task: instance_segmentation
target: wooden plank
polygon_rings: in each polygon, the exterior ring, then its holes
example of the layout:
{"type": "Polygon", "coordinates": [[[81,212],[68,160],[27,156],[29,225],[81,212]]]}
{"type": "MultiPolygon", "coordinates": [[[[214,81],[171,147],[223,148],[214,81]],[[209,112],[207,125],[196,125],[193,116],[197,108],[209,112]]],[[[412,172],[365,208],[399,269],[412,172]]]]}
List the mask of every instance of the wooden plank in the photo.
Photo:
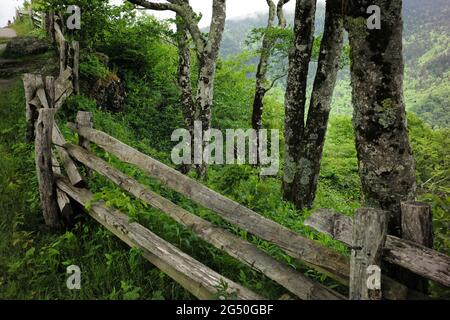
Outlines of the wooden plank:
{"type": "Polygon", "coordinates": [[[309,218],[305,220],[304,225],[311,227],[320,232],[328,235],[350,246],[352,241],[353,223],[351,218],[342,214],[326,209],[316,209],[313,213],[309,218]]]}
{"type": "Polygon", "coordinates": [[[48,104],[50,108],[54,108],[55,104],[55,78],[52,76],[46,76],[45,79],[45,90],[47,94],[48,100],[48,104]]]}
{"type": "Polygon", "coordinates": [[[35,97],[36,91],[38,87],[43,86],[43,81],[41,76],[27,73],[23,75],[23,80],[25,96],[26,104],[26,120],[27,124],[26,135],[26,140],[29,144],[34,140],[35,136],[35,123],[38,117],[37,108],[35,104],[31,104],[31,102],[35,97]]]}
{"type": "Polygon", "coordinates": [[[41,101],[38,96],[35,96],[30,102],[29,100],[29,105],[33,106],[36,110],[35,111],[37,115],[38,113],[38,109],[42,108],[42,104],[41,101]]]}
{"type": "Polygon", "coordinates": [[[39,88],[36,93],[44,109],[45,108],[50,108],[50,107],[48,103],[45,91],[46,90],[42,87],[43,88],[39,88]]]}
{"type": "Polygon", "coordinates": [[[332,250],[312,240],[308,239],[281,225],[264,217],[232,200],[227,198],[171,168],[100,131],[88,127],[78,128],[69,122],[68,126],[82,136],[118,157],[122,161],[135,165],[152,177],[203,206],[216,212],[227,221],[259,237],[277,245],[295,258],[344,284],[348,284],[349,276],[349,262],[347,258],[332,250]]]}
{"type": "MultiPolygon", "coordinates": [[[[431,206],[425,204],[414,202],[403,202],[401,205],[401,215],[402,237],[404,239],[418,244],[428,248],[433,248],[433,225],[432,210],[431,206]]],[[[403,272],[401,275],[402,282],[408,285],[408,287],[412,288],[421,292],[428,293],[428,280],[408,272],[403,272]]]]}
{"type": "MultiPolygon", "coordinates": [[[[410,241],[393,236],[388,235],[386,240],[385,249],[383,253],[384,260],[410,270],[417,274],[427,278],[447,287],[450,287],[450,257],[431,249],[410,241]]],[[[319,211],[314,212],[312,216],[306,220],[305,224],[346,244],[352,247],[352,240],[349,235],[352,228],[353,223],[351,218],[341,214],[339,218],[339,223],[334,222],[337,213],[324,209],[319,211]]]]}
{"type": "MultiPolygon", "coordinates": [[[[70,200],[66,193],[59,189],[56,189],[57,201],[62,217],[64,217],[66,221],[70,221],[72,219],[73,213],[71,205],[70,200]]],[[[53,174],[61,176],[62,175],[61,168],[59,162],[56,157],[54,153],[52,155],[53,174]]]]}
{"type": "Polygon", "coordinates": [[[79,172],[77,167],[75,163],[67,152],[63,147],[67,143],[63,136],[59,128],[55,123],[53,128],[52,137],[52,142],[56,145],[56,149],[63,164],[66,173],[70,181],[74,186],[81,187],[85,186],[85,182],[83,178],[79,172]]]}
{"type": "Polygon", "coordinates": [[[303,274],[276,260],[255,246],[223,229],[218,227],[207,221],[187,211],[168,200],[153,192],[144,186],[113,167],[103,160],[95,156],[79,146],[68,144],[65,147],[68,153],[75,159],[91,169],[96,171],[139,199],[164,212],[173,219],[191,230],[202,239],[210,243],[220,250],[222,250],[256,270],[264,274],[284,287],[301,299],[308,300],[312,299],[315,300],[321,299],[334,300],[346,298],[322,285],[307,278],[303,274]]]}
{"type": "Polygon", "coordinates": [[[93,195],[87,190],[74,187],[64,180],[58,178],[57,186],[84,207],[89,204],[89,214],[96,220],[117,236],[131,247],[141,249],[145,258],[181,285],[199,299],[213,299],[217,293],[218,288],[223,280],[228,284],[228,289],[227,293],[232,296],[235,295],[237,299],[252,300],[260,300],[263,298],[248,289],[222,276],[181,251],[177,248],[159,237],[141,225],[135,222],[130,222],[129,217],[122,213],[111,208],[107,208],[100,203],[92,203],[93,199],[93,195]]]}
{"type": "Polygon", "coordinates": [[[404,202],[401,204],[402,220],[402,238],[406,240],[412,241],[429,248],[433,246],[433,228],[432,209],[430,205],[414,202],[404,202]]]}
{"type": "Polygon", "coordinates": [[[72,69],[68,66],[64,71],[55,81],[55,101],[59,101],[65,94],[68,91],[73,90],[73,86],[71,78],[72,76],[72,69]]]}
{"type": "Polygon", "coordinates": [[[55,20],[54,26],[55,32],[55,39],[58,47],[59,55],[60,75],[62,75],[66,69],[67,63],[67,44],[63,34],[59,25],[55,20]]]}
{"type": "Polygon", "coordinates": [[[57,200],[56,191],[52,166],[52,155],[51,150],[52,144],[53,110],[44,108],[39,110],[39,114],[36,126],[36,131],[35,152],[37,176],[39,185],[39,189],[41,204],[46,225],[52,228],[56,228],[59,227],[59,216],[57,206],[57,200]]]}
{"type": "Polygon", "coordinates": [[[55,104],[54,108],[57,109],[59,109],[64,103],[67,98],[73,93],[73,90],[70,86],[63,94],[55,104]]]}
{"type": "Polygon", "coordinates": [[[382,253],[387,234],[389,212],[377,209],[367,208],[362,208],[357,210],[353,225],[353,247],[351,252],[350,267],[350,300],[381,300],[382,296],[381,285],[381,271],[379,275],[380,278],[372,283],[369,278],[369,269],[374,267],[381,270],[381,262],[382,253]]]}

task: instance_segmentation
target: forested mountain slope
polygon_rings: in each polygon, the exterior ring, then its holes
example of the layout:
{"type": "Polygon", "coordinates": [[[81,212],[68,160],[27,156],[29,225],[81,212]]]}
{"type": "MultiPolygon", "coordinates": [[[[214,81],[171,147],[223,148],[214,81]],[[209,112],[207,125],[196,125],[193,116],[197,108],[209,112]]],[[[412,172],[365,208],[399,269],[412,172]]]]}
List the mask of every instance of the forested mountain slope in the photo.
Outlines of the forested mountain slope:
{"type": "MultiPolygon", "coordinates": [[[[434,128],[449,127],[450,115],[450,51],[449,47],[450,33],[450,25],[447,20],[450,15],[450,0],[434,0],[430,1],[412,0],[404,0],[404,51],[406,68],[405,85],[405,95],[408,110],[413,111],[434,128]]],[[[235,54],[246,48],[245,39],[253,28],[263,27],[266,22],[266,14],[261,13],[250,17],[228,20],[224,37],[222,49],[222,55],[235,54]]],[[[343,69],[340,74],[340,80],[337,84],[334,101],[334,114],[351,114],[351,94],[349,74],[348,69],[343,69]]],[[[316,29],[317,36],[323,31],[324,9],[323,4],[318,6],[316,29]]],[[[293,12],[286,12],[287,21],[293,25],[293,12]]],[[[311,77],[314,73],[314,68],[312,68],[311,77]]]]}

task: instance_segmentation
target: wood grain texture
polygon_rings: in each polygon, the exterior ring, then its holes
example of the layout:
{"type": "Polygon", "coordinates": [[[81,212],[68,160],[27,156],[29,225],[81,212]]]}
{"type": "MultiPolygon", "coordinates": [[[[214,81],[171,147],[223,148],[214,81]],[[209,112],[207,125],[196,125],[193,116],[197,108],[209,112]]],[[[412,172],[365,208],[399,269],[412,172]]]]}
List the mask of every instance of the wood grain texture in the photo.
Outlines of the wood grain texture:
{"type": "MultiPolygon", "coordinates": [[[[70,200],[66,193],[59,189],[56,189],[57,201],[58,205],[61,215],[66,221],[70,221],[73,215],[73,211],[71,205],[70,200]]],[[[54,153],[52,155],[52,161],[53,171],[54,175],[59,176],[57,175],[61,176],[62,174],[61,168],[59,162],[56,157],[54,153]]]]}
{"type": "Polygon", "coordinates": [[[87,167],[96,171],[139,199],[162,211],[179,223],[190,229],[199,237],[215,246],[217,248],[226,252],[232,256],[275,281],[300,298],[306,300],[316,300],[321,299],[334,300],[346,298],[322,285],[307,278],[301,273],[296,271],[292,268],[276,260],[255,246],[223,229],[187,211],[168,200],[153,192],[147,188],[120,171],[111,166],[103,160],[95,156],[78,146],[68,144],[65,147],[69,154],[87,167]]]}
{"type": "Polygon", "coordinates": [[[57,205],[57,199],[52,164],[51,140],[52,138],[53,116],[53,109],[44,108],[39,110],[39,115],[36,124],[35,158],[36,162],[36,167],[41,205],[46,225],[52,228],[56,228],[59,227],[59,215],[57,205]]]}
{"type": "MultiPolygon", "coordinates": [[[[401,205],[401,215],[402,239],[410,241],[429,248],[433,248],[433,224],[432,209],[430,205],[414,202],[403,202],[401,205]]],[[[422,292],[427,293],[428,291],[428,280],[407,271],[401,274],[402,281],[410,287],[422,292]]]]}
{"type": "Polygon", "coordinates": [[[38,104],[39,99],[34,103],[32,102],[35,97],[37,89],[44,86],[42,76],[27,73],[23,75],[23,80],[25,96],[26,104],[26,120],[27,124],[26,135],[26,142],[31,143],[35,138],[35,123],[38,117],[38,109],[41,107],[35,105],[38,104]]]}
{"type": "MultiPolygon", "coordinates": [[[[417,274],[427,278],[447,287],[450,287],[450,257],[431,249],[413,242],[393,236],[388,235],[386,241],[383,256],[386,261],[403,267],[412,271],[417,274]]],[[[352,247],[352,240],[350,236],[353,223],[352,218],[326,209],[314,212],[312,216],[306,220],[305,224],[346,244],[352,247]]]]}
{"type": "Polygon", "coordinates": [[[59,54],[60,75],[62,75],[66,68],[67,54],[67,44],[60,26],[56,21],[54,24],[55,36],[55,40],[58,48],[59,54]]]}
{"type": "Polygon", "coordinates": [[[368,281],[368,267],[375,266],[381,268],[382,251],[384,246],[387,234],[389,212],[377,209],[367,208],[362,208],[357,210],[354,220],[352,237],[353,247],[351,252],[350,267],[350,300],[381,300],[382,296],[381,288],[369,288],[368,281]]]}
{"type": "MultiPolygon", "coordinates": [[[[238,299],[249,300],[262,300],[262,297],[256,294],[242,286],[222,276],[181,251],[177,248],[159,237],[138,223],[129,221],[129,217],[119,211],[109,208],[97,202],[90,205],[89,213],[92,217],[127,244],[131,247],[141,249],[144,257],[153,264],[181,285],[199,299],[212,299],[217,298],[218,288],[223,280],[228,284],[228,294],[238,299]]],[[[62,179],[57,179],[57,187],[71,196],[75,201],[84,206],[93,201],[93,196],[87,189],[79,189],[72,186],[69,182],[62,179]]]]}
{"type": "Polygon", "coordinates": [[[227,221],[259,237],[277,245],[295,258],[344,284],[348,284],[349,276],[349,260],[340,254],[312,240],[308,239],[289,229],[273,221],[262,216],[234,201],[223,196],[192,179],[104,133],[94,129],[85,127],[77,129],[75,124],[67,124],[70,128],[76,130],[79,134],[125,162],[137,166],[150,176],[201,205],[216,212],[227,221]]]}
{"type": "Polygon", "coordinates": [[[67,143],[63,136],[58,126],[54,123],[52,135],[52,140],[55,145],[63,165],[66,173],[72,185],[79,187],[84,186],[85,182],[78,169],[75,163],[67,152],[63,147],[67,143]]]}

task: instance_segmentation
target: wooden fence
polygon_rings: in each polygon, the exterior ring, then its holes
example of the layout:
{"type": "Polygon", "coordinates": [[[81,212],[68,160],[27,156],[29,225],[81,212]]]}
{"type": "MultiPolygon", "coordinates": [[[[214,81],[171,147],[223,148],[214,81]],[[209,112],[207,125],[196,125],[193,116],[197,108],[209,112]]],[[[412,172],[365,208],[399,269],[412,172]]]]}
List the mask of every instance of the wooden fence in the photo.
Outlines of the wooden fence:
{"type": "Polygon", "coordinates": [[[64,22],[63,15],[50,12],[51,13],[43,14],[45,29],[49,37],[55,45],[58,52],[59,60],[59,76],[55,78],[54,76],[45,76],[37,74],[24,74],[23,79],[25,92],[26,104],[27,132],[27,141],[31,142],[34,138],[36,120],[38,119],[38,110],[41,108],[51,108],[58,110],[69,96],[73,93],[79,93],[79,67],[80,49],[78,41],[69,42],[63,34],[64,26],[64,22]]]}
{"type": "Polygon", "coordinates": [[[450,257],[431,249],[432,243],[431,210],[429,206],[413,203],[402,203],[402,217],[403,239],[387,235],[388,212],[371,208],[363,208],[358,210],[354,219],[328,210],[318,210],[306,221],[307,225],[344,243],[352,249],[350,258],[301,235],[243,206],[101,131],[94,129],[91,114],[87,112],[78,112],[76,123],[67,124],[79,137],[79,145],[67,144],[53,117],[65,100],[75,89],[75,80],[79,54],[72,54],[79,44],[69,46],[63,35],[62,18],[51,14],[46,23],[54,27],[47,29],[57,45],[60,59],[60,74],[57,78],[26,74],[24,77],[28,126],[27,138],[35,143],[36,166],[44,219],[49,227],[57,228],[71,217],[73,209],[70,202],[75,202],[86,208],[89,215],[131,247],[141,249],[144,257],[199,299],[217,299],[218,287],[225,281],[228,285],[228,295],[240,299],[263,299],[259,295],[221,275],[187,255],[140,224],[130,221],[126,214],[105,206],[102,202],[95,202],[92,194],[86,187],[86,177],[82,176],[77,165],[85,166],[85,172],[94,171],[105,177],[139,200],[163,212],[202,239],[278,283],[299,299],[425,299],[428,279],[446,287],[450,287],[450,257]],[[326,275],[343,285],[349,287],[349,297],[345,296],[307,277],[301,272],[279,261],[249,242],[180,207],[113,167],[89,150],[92,143],[127,163],[135,166],[151,177],[203,207],[213,211],[229,223],[277,246],[301,263],[326,275]],[[385,263],[397,265],[413,273],[413,282],[388,277],[384,272],[381,277],[381,291],[376,285],[371,287],[368,269],[374,266],[383,269],[385,263]]]}
{"type": "Polygon", "coordinates": [[[45,27],[45,14],[43,13],[39,13],[32,10],[31,6],[27,7],[29,8],[16,8],[16,16],[15,14],[16,19],[22,20],[25,19],[29,19],[31,24],[36,27],[44,29],[45,27]]]}
{"type": "MultiPolygon", "coordinates": [[[[79,135],[79,145],[67,144],[52,119],[54,112],[53,108],[41,108],[39,112],[39,117],[36,129],[36,148],[38,173],[45,220],[50,226],[57,227],[64,216],[58,212],[70,212],[68,198],[84,206],[93,201],[91,192],[84,188],[83,180],[75,163],[81,164],[88,169],[99,173],[136,198],[160,210],[204,240],[273,280],[300,299],[347,299],[340,294],[312,280],[293,268],[278,261],[252,244],[239,237],[180,207],[113,167],[90,151],[90,144],[93,143],[127,163],[136,166],[149,176],[204,207],[210,209],[232,224],[278,246],[293,257],[349,287],[351,299],[390,299],[427,298],[424,294],[409,289],[399,282],[384,275],[381,280],[382,290],[370,290],[367,284],[367,267],[371,265],[382,266],[382,260],[404,267],[427,279],[433,280],[445,286],[450,286],[450,258],[415,242],[386,235],[387,213],[380,210],[367,208],[358,210],[354,223],[349,217],[323,210],[312,215],[307,224],[351,246],[352,254],[350,259],[312,240],[306,238],[221,195],[192,179],[104,133],[93,128],[90,113],[80,111],[75,122],[67,125],[79,135]],[[67,176],[65,177],[51,164],[59,160],[67,176]],[[56,147],[60,159],[52,160],[51,144],[56,147]]],[[[139,224],[131,222],[125,214],[104,206],[100,201],[89,206],[88,214],[130,246],[140,248],[144,257],[200,299],[214,298],[221,280],[228,282],[230,293],[239,299],[257,299],[261,297],[236,283],[219,275],[204,265],[183,253],[139,224]]],[[[403,204],[404,211],[419,217],[427,206],[412,204],[403,204]]]]}

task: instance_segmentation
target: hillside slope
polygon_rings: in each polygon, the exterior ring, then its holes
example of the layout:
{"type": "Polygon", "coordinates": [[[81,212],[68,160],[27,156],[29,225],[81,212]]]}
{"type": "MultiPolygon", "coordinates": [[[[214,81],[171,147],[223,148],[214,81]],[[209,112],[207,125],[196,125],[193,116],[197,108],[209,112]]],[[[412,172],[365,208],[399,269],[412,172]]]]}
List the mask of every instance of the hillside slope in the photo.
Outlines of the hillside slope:
{"type": "MultiPolygon", "coordinates": [[[[404,0],[404,50],[406,71],[405,82],[405,97],[408,110],[412,111],[434,128],[449,127],[450,113],[450,27],[448,20],[450,13],[450,0],[435,0],[431,1],[411,0],[404,0]]],[[[228,20],[221,53],[225,56],[238,53],[246,49],[245,40],[252,28],[264,27],[266,23],[266,15],[261,13],[252,17],[228,20]]],[[[350,79],[348,70],[341,70],[339,78],[340,80],[337,85],[333,105],[335,114],[351,114],[351,96],[350,79]]],[[[319,5],[316,16],[316,34],[321,34],[323,27],[325,10],[323,5],[319,5]]],[[[286,12],[287,21],[293,24],[294,12],[286,12]]],[[[309,77],[313,78],[315,69],[313,66],[309,77]]]]}

